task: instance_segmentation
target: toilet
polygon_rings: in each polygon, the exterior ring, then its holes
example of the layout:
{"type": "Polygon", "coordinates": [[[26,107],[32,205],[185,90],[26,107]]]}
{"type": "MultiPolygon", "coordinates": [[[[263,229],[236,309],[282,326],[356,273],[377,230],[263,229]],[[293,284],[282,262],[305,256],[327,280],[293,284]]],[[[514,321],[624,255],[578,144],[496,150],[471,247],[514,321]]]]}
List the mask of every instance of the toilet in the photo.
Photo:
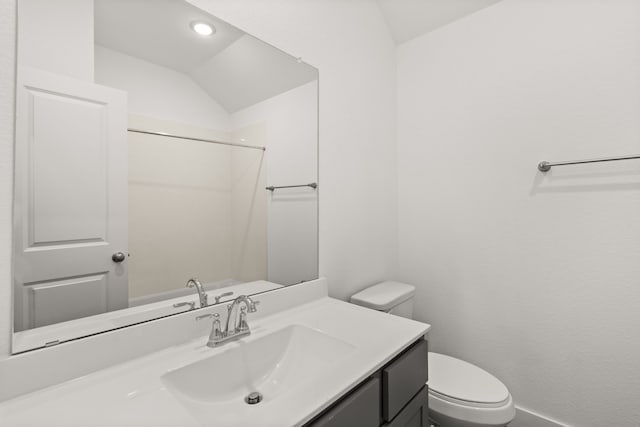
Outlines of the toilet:
{"type": "MultiPolygon", "coordinates": [[[[429,377],[428,386],[429,416],[431,422],[440,427],[504,427],[515,418],[515,408],[513,400],[507,388],[502,382],[486,371],[468,362],[449,356],[437,353],[428,352],[429,377]]],[[[386,281],[365,289],[351,296],[351,302],[358,305],[412,319],[415,287],[405,283],[386,281]]]]}

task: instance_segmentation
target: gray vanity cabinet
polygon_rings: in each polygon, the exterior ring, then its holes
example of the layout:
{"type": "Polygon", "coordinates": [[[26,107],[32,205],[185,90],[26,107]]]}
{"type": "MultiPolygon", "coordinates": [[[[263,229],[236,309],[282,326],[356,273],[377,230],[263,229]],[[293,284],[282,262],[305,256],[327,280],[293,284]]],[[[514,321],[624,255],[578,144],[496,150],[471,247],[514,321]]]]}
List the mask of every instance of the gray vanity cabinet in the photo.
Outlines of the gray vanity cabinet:
{"type": "Polygon", "coordinates": [[[428,348],[427,341],[420,339],[386,365],[335,403],[327,410],[305,425],[307,427],[429,427],[428,417],[428,393],[425,384],[428,378],[427,355],[428,348]]]}
{"type": "Polygon", "coordinates": [[[371,378],[351,392],[332,407],[319,418],[312,422],[311,426],[316,427],[379,427],[380,401],[380,383],[379,378],[371,378]]]}

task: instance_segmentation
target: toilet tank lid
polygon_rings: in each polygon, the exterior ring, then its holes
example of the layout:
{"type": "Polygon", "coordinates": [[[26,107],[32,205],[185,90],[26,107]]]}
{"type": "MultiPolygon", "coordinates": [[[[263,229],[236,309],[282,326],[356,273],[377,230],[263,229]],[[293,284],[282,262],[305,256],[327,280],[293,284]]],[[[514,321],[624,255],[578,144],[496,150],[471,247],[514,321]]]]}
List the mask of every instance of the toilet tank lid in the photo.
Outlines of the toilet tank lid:
{"type": "Polygon", "coordinates": [[[378,310],[386,311],[391,309],[401,303],[413,297],[415,293],[415,287],[411,285],[403,283],[391,281],[385,281],[362,290],[351,297],[351,302],[363,306],[378,310]]]}

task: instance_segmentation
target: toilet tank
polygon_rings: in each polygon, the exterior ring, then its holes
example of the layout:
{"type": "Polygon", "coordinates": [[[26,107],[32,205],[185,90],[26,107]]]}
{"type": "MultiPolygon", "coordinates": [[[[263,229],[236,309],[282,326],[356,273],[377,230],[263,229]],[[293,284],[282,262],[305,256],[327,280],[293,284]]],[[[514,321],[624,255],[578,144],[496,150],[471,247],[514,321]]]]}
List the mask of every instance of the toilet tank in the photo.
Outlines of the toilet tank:
{"type": "Polygon", "coordinates": [[[415,291],[415,287],[408,284],[392,281],[385,281],[369,287],[355,294],[351,297],[350,301],[355,304],[407,318],[412,318],[413,314],[413,302],[415,291]]]}

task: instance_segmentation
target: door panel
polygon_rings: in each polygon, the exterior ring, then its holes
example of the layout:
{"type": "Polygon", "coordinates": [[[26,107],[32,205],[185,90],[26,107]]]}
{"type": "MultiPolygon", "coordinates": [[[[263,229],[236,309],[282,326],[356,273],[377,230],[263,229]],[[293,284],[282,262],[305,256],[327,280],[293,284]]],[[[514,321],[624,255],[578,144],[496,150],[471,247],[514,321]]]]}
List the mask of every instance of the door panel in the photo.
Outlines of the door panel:
{"type": "Polygon", "coordinates": [[[15,239],[15,282],[16,309],[14,330],[18,331],[79,317],[128,307],[127,261],[115,264],[110,257],[117,251],[127,253],[127,182],[126,93],[113,89],[23,66],[18,73],[16,120],[16,180],[14,225],[15,239]]]}
{"type": "Polygon", "coordinates": [[[29,214],[29,246],[53,243],[70,243],[78,241],[106,241],[107,209],[107,165],[105,161],[107,150],[107,136],[105,129],[107,110],[106,105],[98,102],[73,98],[65,94],[54,94],[28,88],[32,122],[27,124],[32,135],[28,138],[31,167],[29,171],[30,186],[27,190],[31,208],[29,214]]]}
{"type": "Polygon", "coordinates": [[[88,276],[30,284],[24,284],[23,289],[25,293],[24,299],[27,306],[24,312],[29,314],[29,318],[25,320],[30,327],[38,327],[75,319],[107,311],[107,274],[88,276]]]}

